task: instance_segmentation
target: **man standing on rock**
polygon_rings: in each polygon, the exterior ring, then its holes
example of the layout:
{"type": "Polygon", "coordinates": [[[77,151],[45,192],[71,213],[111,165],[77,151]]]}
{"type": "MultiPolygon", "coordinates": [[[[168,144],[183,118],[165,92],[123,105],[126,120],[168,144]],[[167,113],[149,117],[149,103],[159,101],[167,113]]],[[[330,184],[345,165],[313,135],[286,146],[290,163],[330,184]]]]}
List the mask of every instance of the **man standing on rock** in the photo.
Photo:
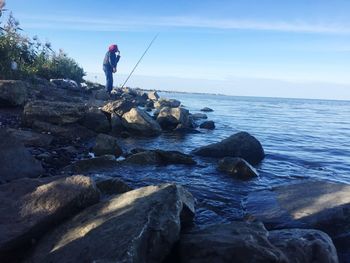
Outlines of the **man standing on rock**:
{"type": "Polygon", "coordinates": [[[110,46],[105,56],[103,63],[103,69],[105,73],[106,77],[106,91],[110,94],[113,88],[113,75],[117,70],[117,63],[119,62],[120,56],[120,52],[117,45],[115,44],[114,44],[110,46]],[[115,54],[118,53],[118,55],[115,54]]]}

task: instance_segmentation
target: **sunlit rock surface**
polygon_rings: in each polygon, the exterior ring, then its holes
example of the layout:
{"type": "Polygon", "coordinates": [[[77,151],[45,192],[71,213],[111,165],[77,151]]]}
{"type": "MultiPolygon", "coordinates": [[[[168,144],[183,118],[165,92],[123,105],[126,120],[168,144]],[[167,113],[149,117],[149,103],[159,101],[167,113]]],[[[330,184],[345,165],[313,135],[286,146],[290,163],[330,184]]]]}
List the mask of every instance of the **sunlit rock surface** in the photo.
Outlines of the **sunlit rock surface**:
{"type": "Polygon", "coordinates": [[[178,240],[180,233],[181,221],[190,219],[194,212],[194,199],[183,187],[172,184],[164,184],[157,186],[149,186],[134,190],[100,203],[85,210],[44,237],[39,243],[32,256],[28,262],[116,262],[160,262],[169,252],[173,244],[178,240]]]}

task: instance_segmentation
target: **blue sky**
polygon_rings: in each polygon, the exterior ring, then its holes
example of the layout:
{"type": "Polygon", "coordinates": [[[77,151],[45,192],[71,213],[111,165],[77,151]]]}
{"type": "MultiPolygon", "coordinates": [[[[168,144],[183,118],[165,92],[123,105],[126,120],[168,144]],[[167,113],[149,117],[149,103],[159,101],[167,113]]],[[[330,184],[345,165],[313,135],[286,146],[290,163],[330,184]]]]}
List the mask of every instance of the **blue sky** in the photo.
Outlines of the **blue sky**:
{"type": "Polygon", "coordinates": [[[129,1],[81,1],[7,0],[7,6],[19,20],[23,29],[30,35],[38,35],[41,40],[50,41],[55,49],[62,48],[82,65],[88,74],[88,78],[104,83],[101,63],[108,44],[118,43],[122,56],[114,82],[118,84],[122,83],[155,34],[159,32],[159,37],[136,71],[128,84],[148,89],[181,90],[186,91],[220,93],[233,95],[343,99],[350,100],[350,1],[346,0],[246,0],[230,1],[225,0],[129,1]]]}

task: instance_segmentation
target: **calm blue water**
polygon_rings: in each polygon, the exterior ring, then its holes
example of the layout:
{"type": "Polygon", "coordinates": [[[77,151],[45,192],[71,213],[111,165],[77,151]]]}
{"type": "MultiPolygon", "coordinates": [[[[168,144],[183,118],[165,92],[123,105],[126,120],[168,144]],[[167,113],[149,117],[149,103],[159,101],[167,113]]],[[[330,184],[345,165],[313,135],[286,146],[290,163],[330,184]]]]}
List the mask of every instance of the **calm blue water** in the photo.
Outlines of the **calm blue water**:
{"type": "Polygon", "coordinates": [[[215,121],[217,128],[213,131],[203,131],[199,134],[177,135],[167,133],[155,139],[140,139],[130,138],[121,142],[124,148],[129,150],[136,147],[171,150],[178,150],[189,154],[194,148],[218,141],[240,131],[247,131],[256,137],[262,144],[266,153],[266,157],[262,163],[256,167],[260,175],[257,179],[247,182],[238,181],[225,174],[221,174],[215,170],[216,160],[195,157],[198,162],[198,166],[190,167],[180,165],[163,167],[122,167],[110,172],[110,175],[121,177],[135,187],[164,182],[176,182],[185,186],[197,199],[196,223],[200,225],[216,222],[225,222],[243,217],[241,202],[248,192],[298,180],[305,178],[317,178],[342,182],[350,183],[350,101],[332,101],[270,98],[235,97],[209,95],[162,93],[163,97],[178,99],[194,114],[207,105],[215,111],[207,114],[209,120],[215,121]]]}

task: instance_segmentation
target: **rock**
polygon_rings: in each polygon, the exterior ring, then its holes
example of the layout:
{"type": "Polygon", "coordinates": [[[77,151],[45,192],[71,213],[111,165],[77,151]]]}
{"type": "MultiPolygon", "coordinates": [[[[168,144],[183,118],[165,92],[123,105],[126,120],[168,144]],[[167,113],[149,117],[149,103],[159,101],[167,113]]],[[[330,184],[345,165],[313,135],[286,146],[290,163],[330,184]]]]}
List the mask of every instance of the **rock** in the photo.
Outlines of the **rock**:
{"type": "Polygon", "coordinates": [[[23,106],[25,103],[27,99],[27,94],[28,84],[22,81],[12,80],[0,80],[0,107],[15,106],[23,106]]]}
{"type": "Polygon", "coordinates": [[[189,111],[183,108],[178,107],[176,108],[175,108],[166,107],[162,108],[157,116],[157,121],[162,128],[162,129],[167,130],[171,130],[175,129],[180,123],[183,127],[192,127],[192,124],[189,119],[189,111]]]}
{"type": "Polygon", "coordinates": [[[331,239],[326,233],[317,230],[307,229],[286,229],[280,230],[270,231],[268,239],[273,245],[281,250],[289,260],[291,262],[307,262],[330,263],[338,263],[338,259],[337,252],[331,239]]]}
{"type": "Polygon", "coordinates": [[[207,119],[208,118],[206,114],[202,113],[194,113],[193,115],[192,113],[192,118],[195,120],[207,119]]]}
{"type": "Polygon", "coordinates": [[[164,184],[157,186],[149,186],[127,192],[88,208],[70,220],[56,228],[42,239],[36,247],[29,261],[38,263],[45,262],[161,262],[170,251],[175,242],[179,239],[181,224],[188,216],[193,216],[194,210],[194,199],[183,187],[172,184],[164,184]]]}
{"type": "Polygon", "coordinates": [[[243,159],[242,158],[234,157],[225,157],[219,161],[217,169],[222,172],[229,174],[238,179],[244,180],[248,180],[257,177],[258,175],[257,171],[248,163],[243,159]]]}
{"type": "Polygon", "coordinates": [[[49,231],[52,230],[52,226],[56,225],[65,219],[75,214],[81,210],[99,201],[99,194],[92,180],[88,177],[78,175],[70,177],[33,179],[26,178],[14,181],[8,184],[0,185],[0,210],[0,262],[14,262],[18,257],[23,256],[24,249],[30,247],[40,236],[49,231]]]}
{"type": "Polygon", "coordinates": [[[78,85],[76,81],[68,79],[50,79],[50,82],[56,85],[56,87],[63,89],[66,89],[76,91],[80,91],[82,90],[80,86],[78,85]]]}
{"type": "Polygon", "coordinates": [[[102,111],[103,111],[110,114],[114,113],[121,117],[124,114],[128,112],[134,107],[134,103],[129,100],[123,99],[119,99],[105,105],[102,109],[102,111]]]}
{"type": "Polygon", "coordinates": [[[225,139],[220,142],[201,147],[194,150],[193,153],[200,156],[212,157],[216,158],[229,157],[240,157],[244,159],[250,163],[254,165],[259,163],[265,156],[264,151],[260,142],[253,136],[246,132],[239,132],[225,139]]]}
{"type": "Polygon", "coordinates": [[[155,91],[151,91],[146,95],[148,95],[148,99],[149,99],[153,101],[157,101],[159,98],[159,96],[157,92],[155,91]]]}
{"type": "Polygon", "coordinates": [[[85,127],[98,133],[107,133],[111,130],[111,126],[109,122],[105,113],[96,107],[90,107],[87,111],[82,119],[81,118],[80,124],[85,127]]]}
{"type": "Polygon", "coordinates": [[[18,140],[22,142],[23,142],[24,146],[41,147],[47,147],[51,144],[53,140],[53,136],[46,134],[38,133],[33,131],[27,130],[7,129],[7,132],[13,136],[18,140]]]}
{"type": "Polygon", "coordinates": [[[132,108],[129,112],[125,113],[122,117],[122,122],[124,127],[131,132],[144,136],[155,136],[160,135],[161,131],[161,128],[159,124],[150,116],[144,111],[140,109],[136,108],[132,108]]]}
{"type": "Polygon", "coordinates": [[[348,245],[343,246],[343,244],[350,244],[350,235],[343,235],[350,232],[350,227],[348,223],[350,219],[350,185],[323,181],[307,180],[292,184],[283,185],[267,190],[252,192],[248,195],[243,205],[245,211],[249,215],[263,222],[269,229],[292,228],[309,228],[322,230],[328,234],[335,242],[339,255],[345,255],[350,254],[348,245]]]}
{"type": "Polygon", "coordinates": [[[208,107],[205,107],[203,108],[199,111],[208,112],[213,112],[214,110],[208,107]]]}
{"type": "Polygon", "coordinates": [[[113,155],[117,157],[121,156],[122,152],[122,150],[118,144],[116,138],[112,136],[104,134],[99,134],[96,138],[95,144],[93,148],[93,152],[94,152],[96,156],[107,155],[113,155]]]}
{"type": "Polygon", "coordinates": [[[121,133],[124,129],[124,127],[122,123],[121,117],[114,113],[112,113],[111,116],[111,130],[112,134],[116,135],[120,135],[121,133]]]}
{"type": "Polygon", "coordinates": [[[97,171],[101,172],[105,169],[109,169],[116,166],[118,164],[114,155],[103,155],[105,156],[100,156],[95,158],[80,160],[79,160],[68,166],[63,169],[64,172],[69,173],[87,173],[95,171],[99,170],[97,171]]]}
{"type": "Polygon", "coordinates": [[[213,225],[200,230],[195,230],[181,236],[179,247],[180,262],[185,263],[209,263],[216,262],[225,263],[238,262],[242,263],[259,262],[276,262],[285,263],[289,262],[281,251],[272,245],[268,240],[268,232],[261,223],[233,222],[229,224],[223,224],[213,225]]]}
{"type": "Polygon", "coordinates": [[[211,130],[215,129],[215,123],[212,121],[206,121],[202,123],[201,123],[199,127],[202,129],[207,129],[211,130]]]}
{"type": "Polygon", "coordinates": [[[33,121],[35,122],[31,125],[33,129],[41,132],[45,132],[61,137],[68,139],[88,139],[94,137],[96,134],[92,131],[78,124],[74,124],[61,126],[48,123],[40,121],[33,121]]]}
{"type": "Polygon", "coordinates": [[[121,180],[117,178],[100,178],[96,180],[95,180],[97,188],[99,189],[101,193],[105,195],[109,195],[122,194],[127,192],[133,190],[130,186],[121,180]]]}
{"type": "Polygon", "coordinates": [[[173,99],[166,99],[163,98],[159,99],[160,100],[154,102],[154,106],[155,108],[159,108],[160,109],[165,107],[176,108],[180,106],[181,102],[177,100],[173,99]]]}
{"type": "Polygon", "coordinates": [[[84,104],[78,103],[72,103],[56,101],[34,101],[26,104],[24,108],[23,115],[23,120],[25,125],[30,126],[36,121],[40,121],[47,122],[53,124],[60,125],[76,123],[84,117],[87,108],[84,104]]]}
{"type": "Polygon", "coordinates": [[[139,151],[126,158],[124,161],[124,163],[143,165],[159,165],[180,164],[192,165],[196,164],[196,163],[191,156],[177,151],[150,150],[142,150],[144,151],[139,151]]]}
{"type": "Polygon", "coordinates": [[[107,93],[105,89],[99,89],[101,90],[96,90],[92,91],[93,97],[97,100],[106,101],[110,99],[110,95],[107,93]]]}
{"type": "Polygon", "coordinates": [[[35,159],[24,146],[22,142],[10,134],[4,129],[0,129],[0,181],[11,181],[15,179],[26,177],[38,177],[44,172],[40,162],[35,159]]]}

